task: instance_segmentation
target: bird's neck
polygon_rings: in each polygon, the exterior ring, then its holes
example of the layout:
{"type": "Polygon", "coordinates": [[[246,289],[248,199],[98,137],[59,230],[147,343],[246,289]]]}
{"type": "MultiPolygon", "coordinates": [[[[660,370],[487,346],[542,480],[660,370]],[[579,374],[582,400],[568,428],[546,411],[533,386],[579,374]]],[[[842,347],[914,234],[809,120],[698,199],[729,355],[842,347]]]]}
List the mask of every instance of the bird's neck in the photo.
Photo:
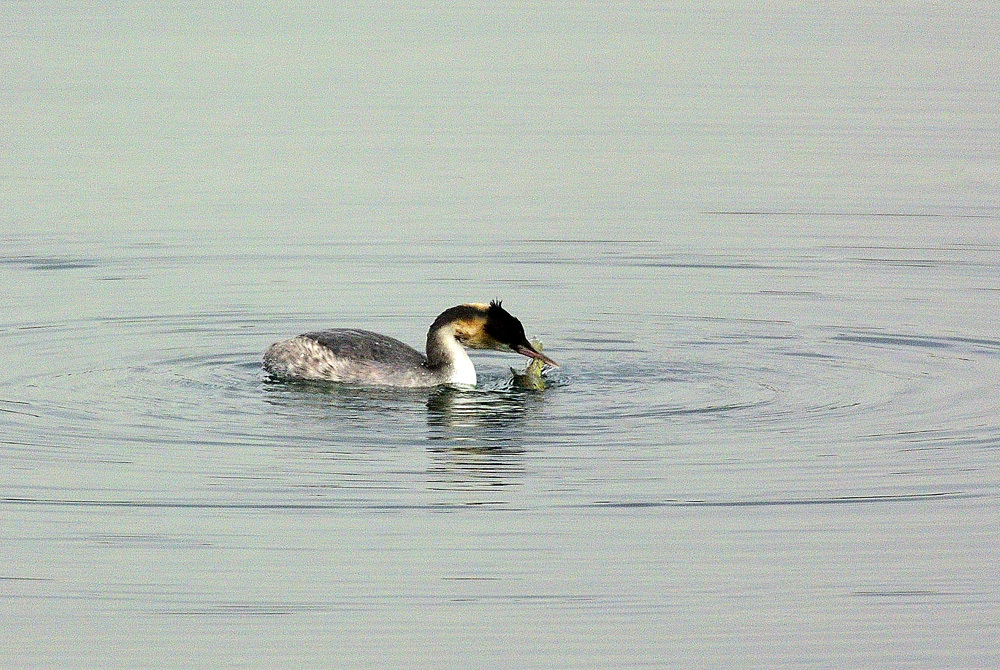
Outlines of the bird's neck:
{"type": "Polygon", "coordinates": [[[429,369],[446,373],[448,383],[467,385],[474,385],[478,382],[474,365],[464,348],[455,337],[453,327],[446,325],[441,327],[431,329],[428,334],[426,346],[427,364],[429,369]]]}

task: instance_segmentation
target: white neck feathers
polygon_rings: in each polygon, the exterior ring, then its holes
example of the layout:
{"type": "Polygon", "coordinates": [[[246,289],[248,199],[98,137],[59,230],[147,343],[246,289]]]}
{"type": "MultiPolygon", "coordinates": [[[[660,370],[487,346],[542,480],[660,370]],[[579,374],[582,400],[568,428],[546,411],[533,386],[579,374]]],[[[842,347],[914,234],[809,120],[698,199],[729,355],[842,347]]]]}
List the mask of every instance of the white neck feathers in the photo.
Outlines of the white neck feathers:
{"type": "Polygon", "coordinates": [[[437,369],[444,373],[446,383],[474,386],[477,382],[477,374],[473,363],[465,349],[455,338],[453,328],[446,326],[431,332],[428,337],[427,348],[428,365],[433,369],[437,369]]]}

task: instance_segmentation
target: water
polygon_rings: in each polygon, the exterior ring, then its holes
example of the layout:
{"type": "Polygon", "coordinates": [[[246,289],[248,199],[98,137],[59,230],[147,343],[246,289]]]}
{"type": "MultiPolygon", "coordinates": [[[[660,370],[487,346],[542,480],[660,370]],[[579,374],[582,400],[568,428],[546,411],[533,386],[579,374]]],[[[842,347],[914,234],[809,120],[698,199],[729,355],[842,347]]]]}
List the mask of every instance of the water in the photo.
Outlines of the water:
{"type": "Polygon", "coordinates": [[[291,6],[234,16],[223,6],[4,5],[1,174],[0,535],[0,667],[996,667],[1000,581],[997,529],[1000,461],[1000,236],[997,232],[997,13],[987,9],[871,7],[848,14],[775,8],[754,16],[724,5],[657,11],[656,7],[489,5],[426,12],[400,7],[315,13],[291,6]],[[260,355],[271,341],[322,326],[367,327],[419,345],[433,316],[451,304],[500,298],[561,364],[544,393],[509,386],[515,355],[477,353],[478,389],[403,391],[278,384],[260,371],[260,355]]]}

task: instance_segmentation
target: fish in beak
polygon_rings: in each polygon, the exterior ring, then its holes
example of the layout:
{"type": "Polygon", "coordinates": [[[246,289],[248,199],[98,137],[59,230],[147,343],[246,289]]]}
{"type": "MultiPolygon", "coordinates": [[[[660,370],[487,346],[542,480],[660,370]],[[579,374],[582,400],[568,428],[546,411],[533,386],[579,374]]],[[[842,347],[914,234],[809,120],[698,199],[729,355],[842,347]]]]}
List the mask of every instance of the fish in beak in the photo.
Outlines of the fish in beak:
{"type": "Polygon", "coordinates": [[[525,356],[542,361],[544,363],[553,367],[559,367],[559,365],[553,360],[538,351],[528,342],[524,342],[514,347],[514,351],[525,356]]]}

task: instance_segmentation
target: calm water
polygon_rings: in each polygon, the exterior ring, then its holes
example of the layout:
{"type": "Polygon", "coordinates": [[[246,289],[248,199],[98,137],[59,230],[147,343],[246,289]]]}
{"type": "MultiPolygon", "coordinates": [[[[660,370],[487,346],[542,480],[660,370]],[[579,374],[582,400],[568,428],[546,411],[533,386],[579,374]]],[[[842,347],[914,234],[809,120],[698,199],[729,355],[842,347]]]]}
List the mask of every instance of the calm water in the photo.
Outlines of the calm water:
{"type": "Polygon", "coordinates": [[[0,465],[0,667],[168,667],[994,667],[1000,664],[1000,227],[1000,78],[996,10],[872,5],[844,14],[771,5],[762,14],[719,3],[638,7],[475,3],[429,12],[396,4],[321,13],[282,5],[244,14],[215,4],[167,6],[2,4],[0,50],[0,465]],[[562,366],[542,393],[509,385],[515,355],[477,353],[477,390],[401,391],[278,384],[260,371],[260,354],[271,341],[321,326],[369,327],[420,346],[433,316],[450,305],[499,297],[562,366]]]}

